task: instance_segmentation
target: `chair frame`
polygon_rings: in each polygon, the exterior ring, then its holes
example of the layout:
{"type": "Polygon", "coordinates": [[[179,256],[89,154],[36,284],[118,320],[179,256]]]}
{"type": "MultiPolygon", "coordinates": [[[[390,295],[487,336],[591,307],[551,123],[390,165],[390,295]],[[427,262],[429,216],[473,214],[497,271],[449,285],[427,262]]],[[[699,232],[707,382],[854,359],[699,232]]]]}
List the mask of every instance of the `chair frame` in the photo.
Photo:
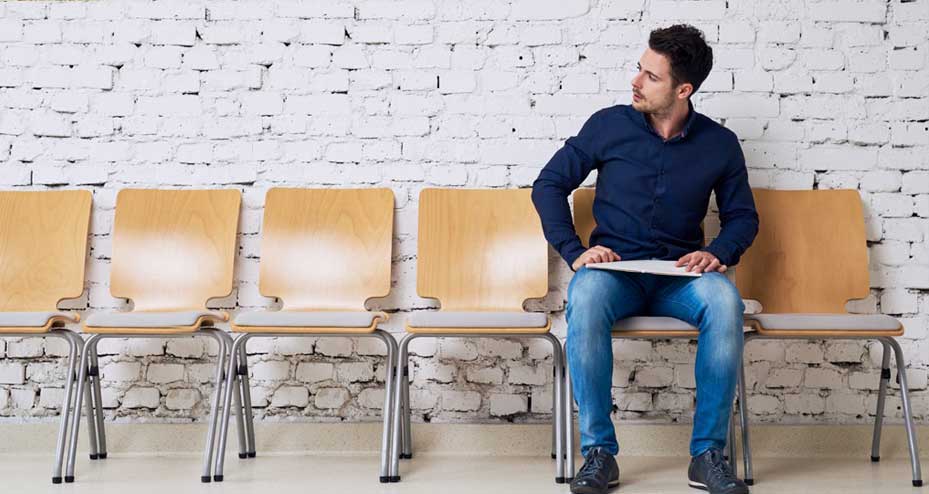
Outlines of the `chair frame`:
{"type": "MultiPolygon", "coordinates": [[[[57,285],[51,287],[45,282],[27,286],[24,292],[16,292],[19,298],[5,297],[0,302],[4,309],[16,311],[57,310],[57,306],[62,300],[80,297],[84,289],[84,277],[90,216],[92,207],[92,192],[79,189],[60,191],[3,191],[4,207],[10,205],[7,198],[16,197],[13,203],[33,213],[37,204],[53,203],[54,207],[63,208],[74,217],[64,218],[43,209],[37,214],[29,214],[26,222],[16,212],[17,206],[12,207],[14,220],[11,229],[13,255],[24,246],[14,240],[31,239],[36,242],[29,245],[29,255],[71,261],[57,275],[57,285]],[[61,236],[59,231],[49,232],[46,228],[51,227],[67,229],[61,236]],[[75,243],[65,243],[63,252],[59,240],[75,243]],[[42,222],[52,219],[54,225],[47,225],[42,222]]],[[[84,341],[78,334],[66,328],[64,324],[80,322],[80,314],[73,313],[66,316],[54,315],[41,327],[2,327],[0,338],[60,338],[68,344],[64,397],[62,401],[52,474],[52,484],[61,484],[63,465],[66,456],[69,422],[73,408],[80,408],[82,401],[80,394],[74,394],[78,365],[84,350],[84,341]]],[[[88,427],[93,428],[95,423],[91,412],[99,402],[99,382],[93,384],[94,394],[88,387],[83,399],[88,411],[88,427]]],[[[91,444],[93,456],[96,456],[96,446],[91,444]]],[[[14,262],[28,262],[14,256],[14,262]]]]}
{"type": "MultiPolygon", "coordinates": [[[[531,206],[530,189],[448,189],[426,188],[421,191],[418,224],[417,293],[420,297],[437,299],[441,305],[440,311],[501,311],[524,312],[522,305],[527,299],[544,297],[548,290],[548,251],[537,214],[531,206]],[[510,228],[516,227],[516,235],[523,240],[532,239],[532,249],[523,251],[531,260],[545,265],[544,277],[532,272],[520,271],[505,273],[491,271],[483,286],[475,287],[460,279],[450,282],[452,268],[458,276],[488,275],[482,263],[470,260],[469,252],[496,248],[497,252],[512,257],[512,253],[498,246],[486,246],[480,241],[504,234],[498,223],[510,228]],[[513,195],[512,203],[501,202],[497,196],[502,193],[513,195]],[[487,221],[479,223],[470,219],[479,214],[487,221]],[[464,226],[455,223],[455,218],[464,221],[464,226]],[[519,285],[518,290],[513,290],[512,285],[519,285]]],[[[556,461],[556,483],[564,483],[563,414],[563,356],[560,341],[550,333],[550,319],[545,327],[535,328],[412,328],[408,325],[399,345],[396,377],[391,468],[391,482],[400,482],[399,460],[413,458],[409,393],[409,345],[414,339],[428,337],[544,339],[552,344],[554,373],[553,392],[553,456],[556,461]]]]}
{"type": "MultiPolygon", "coordinates": [[[[261,251],[268,256],[261,266],[260,290],[263,296],[281,298],[284,311],[352,310],[363,311],[366,299],[386,296],[390,289],[390,251],[393,231],[393,192],[388,189],[306,189],[272,188],[267,193],[261,251]],[[333,254],[332,245],[308,243],[302,238],[295,238],[292,231],[317,232],[316,228],[329,229],[342,237],[353,236],[356,242],[344,250],[371,248],[389,253],[386,259],[376,259],[365,273],[370,275],[373,288],[363,281],[352,287],[326,287],[333,272],[311,280],[311,286],[293,276],[281,264],[288,263],[274,254],[280,251],[288,252],[287,247],[303,243],[301,250],[307,258],[325,261],[333,254]],[[361,240],[357,238],[358,230],[345,228],[340,222],[350,217],[353,221],[370,220],[374,226],[364,231],[361,240]],[[366,215],[375,209],[384,216],[371,218],[366,215]],[[359,205],[371,207],[360,211],[351,209],[359,205]],[[382,211],[389,200],[389,207],[382,211]]],[[[262,337],[344,337],[375,338],[381,340],[387,349],[385,383],[385,396],[379,479],[383,484],[390,481],[390,463],[393,391],[397,345],[395,338],[377,326],[388,318],[384,313],[373,313],[374,319],[369,328],[320,328],[239,326],[233,323],[233,328],[238,334],[231,346],[231,356],[225,378],[225,395],[220,420],[220,434],[213,479],[218,482],[224,480],[224,457],[232,397],[242,397],[236,404],[238,420],[244,415],[245,439],[240,438],[239,458],[253,458],[257,456],[250,392],[246,346],[250,339],[262,337]]]]}
{"type": "MultiPolygon", "coordinates": [[[[844,269],[836,269],[833,276],[814,278],[822,286],[813,291],[802,285],[797,290],[788,290],[783,280],[769,277],[759,286],[751,286],[756,282],[744,268],[737,280],[749,284],[747,298],[758,299],[769,313],[817,313],[846,314],[845,305],[848,300],[864,298],[870,293],[863,211],[858,190],[783,190],[753,189],[756,203],[782,214],[792,208],[816,211],[813,219],[825,217],[821,225],[829,229],[822,237],[849,239],[832,248],[818,245],[812,254],[798,256],[807,265],[791,267],[799,271],[822,269],[823,259],[815,257],[818,252],[829,251],[828,264],[844,266],[844,269]]],[[[882,344],[881,373],[872,439],[871,462],[880,461],[880,444],[886,394],[891,375],[890,354],[894,355],[901,398],[912,473],[912,486],[919,487],[923,485],[918,449],[906,375],[906,365],[902,349],[894,337],[904,334],[902,324],[897,331],[881,330],[788,330],[766,329],[757,320],[748,320],[756,331],[747,337],[746,341],[758,339],[835,340],[876,340],[882,344]]],[[[797,241],[797,232],[775,234],[762,230],[766,244],[751,249],[742,261],[749,267],[773,258],[776,263],[785,263],[784,244],[797,241]]],[[[741,404],[743,450],[747,484],[754,484],[746,406],[741,404]]],[[[804,225],[782,219],[774,214],[775,223],[802,230],[804,225]]],[[[744,377],[740,382],[740,393],[745,394],[744,377]]],[[[796,250],[806,246],[789,245],[796,250]]],[[[797,286],[796,280],[791,280],[791,287],[797,286]]]]}
{"type": "MultiPolygon", "coordinates": [[[[167,312],[187,309],[204,310],[208,299],[227,296],[232,293],[233,266],[241,193],[234,189],[197,190],[189,189],[121,189],[118,195],[113,234],[115,251],[111,271],[111,293],[116,297],[134,300],[135,311],[167,312]],[[199,280],[195,287],[184,292],[178,289],[170,293],[133,276],[135,267],[126,264],[129,254],[120,254],[120,248],[143,257],[147,250],[139,242],[134,229],[143,224],[142,231],[150,231],[156,228],[170,228],[173,235],[162,235],[172,248],[177,246],[176,238],[203,239],[202,226],[218,219],[219,227],[215,226],[205,235],[232,237],[232,245],[224,244],[207,255],[202,244],[192,247],[188,244],[181,247],[192,250],[184,251],[184,258],[201,256],[196,260],[215,259],[217,254],[229,264],[215,266],[216,279],[199,280]],[[223,225],[229,218],[221,216],[226,208],[235,211],[235,221],[223,225]]],[[[85,381],[93,383],[96,406],[93,412],[94,420],[88,422],[92,459],[107,459],[106,441],[100,391],[97,346],[104,338],[174,338],[208,336],[217,341],[218,349],[211,409],[200,480],[205,483],[211,481],[212,456],[215,445],[218,408],[220,402],[224,370],[232,339],[227,333],[213,326],[213,322],[222,322],[228,318],[223,312],[222,317],[200,316],[192,326],[131,328],[84,326],[90,335],[84,343],[78,380],[78,395],[82,394],[85,381]]],[[[80,407],[75,407],[65,481],[73,483],[79,432],[80,407]]],[[[240,418],[240,439],[243,425],[240,418]]],[[[230,238],[220,238],[225,243],[230,238]]]]}

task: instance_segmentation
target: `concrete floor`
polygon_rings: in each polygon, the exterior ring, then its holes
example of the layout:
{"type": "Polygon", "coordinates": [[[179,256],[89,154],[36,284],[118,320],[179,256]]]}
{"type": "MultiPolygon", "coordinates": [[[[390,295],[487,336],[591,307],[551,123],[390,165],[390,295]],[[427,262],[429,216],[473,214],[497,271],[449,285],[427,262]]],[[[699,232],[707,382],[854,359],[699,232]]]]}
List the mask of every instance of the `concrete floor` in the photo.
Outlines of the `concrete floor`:
{"type": "MultiPolygon", "coordinates": [[[[76,483],[56,485],[50,483],[51,458],[44,455],[0,455],[0,492],[21,494],[34,493],[100,494],[267,493],[269,488],[276,489],[272,494],[299,493],[365,493],[450,494],[484,492],[493,493],[568,493],[568,486],[554,483],[553,460],[537,456],[455,456],[439,454],[424,454],[401,463],[402,483],[380,484],[377,479],[378,457],[369,454],[330,455],[267,454],[251,460],[241,460],[232,456],[227,460],[224,483],[199,483],[200,456],[190,454],[163,456],[112,453],[107,460],[91,462],[84,454],[78,462],[76,483]]],[[[760,458],[755,459],[755,484],[752,493],[801,493],[805,492],[846,494],[867,493],[929,493],[929,488],[911,487],[909,463],[901,459],[888,459],[874,465],[868,459],[760,458]]],[[[698,493],[686,485],[687,457],[620,456],[621,486],[612,492],[635,494],[654,493],[698,493]]]]}

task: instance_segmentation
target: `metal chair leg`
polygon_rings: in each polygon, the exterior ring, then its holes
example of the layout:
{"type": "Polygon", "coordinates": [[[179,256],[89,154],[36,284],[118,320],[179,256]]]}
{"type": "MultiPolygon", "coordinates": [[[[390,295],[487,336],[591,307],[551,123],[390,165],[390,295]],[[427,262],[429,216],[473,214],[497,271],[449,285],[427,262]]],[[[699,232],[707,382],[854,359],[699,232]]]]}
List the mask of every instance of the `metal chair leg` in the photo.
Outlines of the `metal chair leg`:
{"type": "Polygon", "coordinates": [[[67,464],[65,474],[65,482],[70,483],[74,481],[75,464],[77,445],[79,435],[81,412],[80,400],[82,396],[89,401],[89,392],[85,398],[85,394],[88,390],[85,386],[88,378],[89,356],[90,354],[88,346],[95,344],[102,336],[98,334],[93,334],[85,342],[78,369],[79,374],[77,379],[76,398],[77,401],[74,408],[74,415],[71,425],[67,464]]]}
{"type": "Polygon", "coordinates": [[[251,458],[256,457],[256,445],[254,429],[254,423],[250,390],[250,385],[248,371],[248,362],[245,341],[240,347],[240,366],[241,372],[238,381],[241,387],[242,401],[244,412],[246,440],[247,445],[246,452],[246,457],[251,458]]]}
{"type": "Polygon", "coordinates": [[[563,384],[564,378],[563,374],[564,366],[564,361],[561,342],[553,334],[547,333],[540,336],[548,341],[552,344],[553,360],[553,366],[555,373],[553,385],[553,399],[552,403],[553,421],[553,427],[555,430],[555,436],[556,471],[555,482],[561,484],[565,482],[566,475],[565,470],[564,425],[564,408],[563,384]]]}
{"type": "Polygon", "coordinates": [[[881,374],[879,382],[879,390],[876,408],[874,427],[872,441],[871,462],[880,462],[880,446],[886,396],[889,382],[891,377],[891,372],[889,364],[892,351],[889,345],[884,340],[879,340],[882,346],[882,357],[881,374]]]}
{"type": "MultiPolygon", "coordinates": [[[[753,475],[750,444],[746,387],[745,382],[744,365],[740,363],[739,369],[738,386],[738,398],[740,425],[742,438],[743,465],[745,472],[744,482],[748,485],[753,485],[754,482],[753,475]]],[[[747,344],[748,338],[745,339],[747,344]]]]}
{"type": "MultiPolygon", "coordinates": [[[[212,456],[216,434],[216,426],[218,422],[218,418],[223,379],[224,368],[228,351],[228,344],[231,343],[231,338],[225,332],[212,328],[204,328],[200,330],[213,337],[216,341],[218,345],[218,349],[216,370],[214,380],[214,389],[211,406],[211,411],[209,421],[206,441],[203,458],[203,464],[201,476],[201,482],[206,483],[211,482],[212,460],[212,456]]],[[[228,406],[223,408],[228,411],[228,406]]]]}
{"type": "MultiPolygon", "coordinates": [[[[57,329],[51,331],[49,335],[63,338],[69,344],[69,350],[64,398],[61,408],[60,422],[56,445],[56,455],[52,475],[52,484],[58,484],[62,483],[62,470],[65,454],[68,424],[72,411],[71,410],[75,377],[77,371],[78,359],[83,347],[83,340],[77,335],[65,329],[57,329]]],[[[80,400],[78,399],[75,406],[80,406],[80,400]]]]}
{"type": "Polygon", "coordinates": [[[402,371],[401,376],[402,406],[402,418],[403,422],[402,431],[402,446],[401,459],[411,459],[413,455],[412,445],[411,422],[411,411],[409,390],[410,386],[410,376],[408,360],[402,371]]]}
{"type": "Polygon", "coordinates": [[[94,408],[95,412],[97,445],[97,459],[107,459],[106,437],[102,401],[101,379],[99,369],[97,347],[97,343],[92,344],[86,348],[90,353],[91,368],[95,371],[90,376],[89,386],[93,395],[94,408]]]}
{"type": "Polygon", "coordinates": [[[393,421],[391,451],[390,482],[399,482],[401,478],[399,471],[399,462],[402,446],[402,425],[404,421],[402,417],[403,413],[403,388],[404,374],[403,370],[408,364],[408,351],[409,343],[414,339],[420,336],[419,334],[407,333],[401,340],[398,345],[397,354],[397,363],[395,369],[395,397],[393,405],[393,421]]]}
{"type": "Polygon", "coordinates": [[[905,370],[906,366],[902,350],[898,342],[893,338],[881,338],[892,347],[895,355],[895,362],[897,370],[897,375],[900,386],[902,404],[909,451],[913,478],[912,485],[918,487],[922,486],[921,469],[919,459],[918,447],[913,420],[906,374],[905,370]]]}
{"type": "MultiPolygon", "coordinates": [[[[228,428],[231,411],[233,394],[236,394],[235,384],[236,380],[236,369],[237,359],[231,357],[237,354],[240,348],[244,346],[251,335],[243,334],[233,341],[230,353],[230,357],[225,374],[225,378],[222,384],[223,388],[222,398],[223,402],[218,419],[220,421],[216,460],[214,468],[214,479],[217,481],[223,481],[225,452],[228,433],[228,428]]],[[[211,422],[214,420],[211,415],[211,422]]]]}
{"type": "Polygon", "coordinates": [[[737,453],[735,427],[735,403],[734,401],[730,409],[730,415],[728,437],[727,446],[726,448],[728,456],[728,460],[733,473],[738,478],[738,463],[736,457],[737,453]]]}
{"type": "Polygon", "coordinates": [[[569,361],[567,357],[567,342],[563,344],[564,366],[564,387],[563,398],[565,433],[565,447],[566,453],[565,476],[565,483],[573,482],[575,471],[574,421],[573,414],[574,406],[573,387],[570,374],[570,368],[569,361]]]}
{"type": "Polygon", "coordinates": [[[383,341],[387,349],[385,376],[385,396],[383,414],[381,453],[381,461],[379,475],[379,482],[386,483],[391,482],[391,447],[392,433],[391,428],[393,421],[393,407],[395,379],[395,367],[397,348],[397,342],[391,334],[383,330],[377,329],[373,335],[383,341]]]}

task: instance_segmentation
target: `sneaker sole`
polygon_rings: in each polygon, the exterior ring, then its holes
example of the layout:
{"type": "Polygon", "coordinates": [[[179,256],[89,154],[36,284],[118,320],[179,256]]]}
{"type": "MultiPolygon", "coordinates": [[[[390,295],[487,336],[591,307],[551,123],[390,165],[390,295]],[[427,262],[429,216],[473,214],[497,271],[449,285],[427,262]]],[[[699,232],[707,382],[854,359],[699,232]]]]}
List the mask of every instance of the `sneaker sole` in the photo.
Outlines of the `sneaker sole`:
{"type": "Polygon", "coordinates": [[[619,486],[620,482],[617,478],[617,480],[609,482],[607,488],[603,490],[598,489],[591,487],[579,487],[576,491],[573,487],[570,491],[574,494],[601,494],[606,492],[606,490],[619,486]]]}
{"type": "Polygon", "coordinates": [[[707,491],[708,489],[706,485],[702,483],[694,481],[688,481],[688,485],[693,488],[701,490],[707,491]]]}

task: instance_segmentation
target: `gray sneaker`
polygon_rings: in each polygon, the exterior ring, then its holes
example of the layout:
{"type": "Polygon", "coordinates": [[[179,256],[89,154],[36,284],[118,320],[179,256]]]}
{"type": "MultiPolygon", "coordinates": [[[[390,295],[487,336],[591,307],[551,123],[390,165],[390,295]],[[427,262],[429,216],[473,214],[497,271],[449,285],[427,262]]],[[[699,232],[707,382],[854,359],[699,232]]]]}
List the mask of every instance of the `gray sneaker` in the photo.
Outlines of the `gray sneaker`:
{"type": "Polygon", "coordinates": [[[717,448],[712,448],[697,456],[692,457],[688,471],[689,485],[694,488],[708,491],[711,494],[749,494],[749,487],[734,475],[729,464],[723,457],[722,453],[717,448]]]}
{"type": "Polygon", "coordinates": [[[619,485],[619,469],[614,456],[600,448],[596,447],[589,450],[585,458],[585,462],[571,483],[570,489],[573,494],[605,494],[609,488],[619,485]]]}

